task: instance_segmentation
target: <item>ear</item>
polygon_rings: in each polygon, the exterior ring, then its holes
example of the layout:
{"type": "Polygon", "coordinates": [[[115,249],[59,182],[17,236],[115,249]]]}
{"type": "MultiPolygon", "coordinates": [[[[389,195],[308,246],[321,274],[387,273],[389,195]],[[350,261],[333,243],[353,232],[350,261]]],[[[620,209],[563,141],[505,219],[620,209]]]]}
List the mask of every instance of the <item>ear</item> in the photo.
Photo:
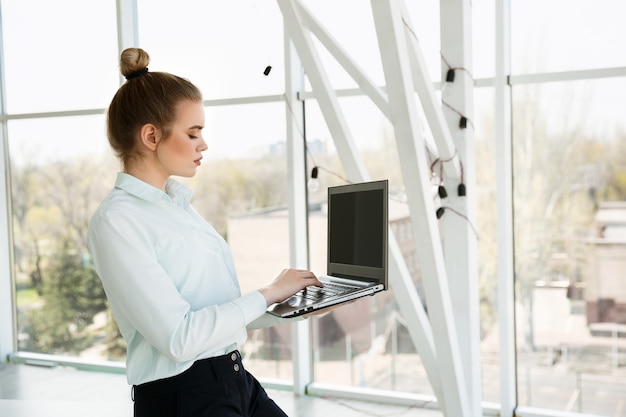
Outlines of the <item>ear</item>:
{"type": "Polygon", "coordinates": [[[142,126],[140,130],[140,140],[143,146],[152,151],[156,150],[161,134],[160,130],[152,124],[149,123],[142,126]]]}

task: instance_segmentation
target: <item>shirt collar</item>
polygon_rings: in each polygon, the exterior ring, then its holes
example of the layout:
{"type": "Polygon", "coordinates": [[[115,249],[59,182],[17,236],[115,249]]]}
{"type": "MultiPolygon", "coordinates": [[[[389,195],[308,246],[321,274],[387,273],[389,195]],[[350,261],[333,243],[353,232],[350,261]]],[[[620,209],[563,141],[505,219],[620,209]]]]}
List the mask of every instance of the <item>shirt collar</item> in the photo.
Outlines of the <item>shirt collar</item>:
{"type": "Polygon", "coordinates": [[[152,203],[156,203],[162,200],[166,200],[171,201],[181,206],[189,203],[193,194],[190,188],[179,182],[171,178],[168,179],[164,191],[145,182],[127,173],[120,172],[117,175],[115,187],[139,198],[152,203]]]}

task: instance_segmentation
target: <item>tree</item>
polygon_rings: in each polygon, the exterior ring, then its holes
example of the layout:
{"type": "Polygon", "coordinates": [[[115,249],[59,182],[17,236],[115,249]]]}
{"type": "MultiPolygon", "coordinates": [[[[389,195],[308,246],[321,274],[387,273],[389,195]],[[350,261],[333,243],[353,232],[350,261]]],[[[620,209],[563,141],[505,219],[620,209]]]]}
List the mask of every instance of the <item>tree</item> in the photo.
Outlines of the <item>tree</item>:
{"type": "Polygon", "coordinates": [[[31,351],[51,353],[51,352],[76,354],[92,344],[94,338],[86,330],[93,320],[95,314],[106,309],[104,292],[99,279],[94,269],[77,250],[73,242],[65,240],[60,246],[51,260],[51,265],[44,281],[43,300],[43,307],[30,310],[27,316],[27,323],[28,343],[23,348],[31,351]]]}
{"type": "Polygon", "coordinates": [[[18,323],[19,331],[29,335],[22,348],[39,352],[76,353],[92,344],[93,336],[87,330],[96,313],[106,311],[105,296],[101,284],[89,260],[86,238],[88,222],[92,212],[110,188],[115,170],[108,161],[86,156],[68,161],[56,160],[40,166],[13,167],[13,204],[19,208],[14,211],[14,237],[17,269],[24,275],[30,276],[32,285],[37,289],[41,301],[33,305],[19,305],[18,323]]]}
{"type": "MultiPolygon", "coordinates": [[[[527,327],[526,346],[533,350],[535,346],[532,318],[533,304],[533,289],[538,281],[575,281],[579,279],[587,256],[584,239],[588,234],[594,214],[594,202],[589,197],[589,190],[606,182],[606,167],[613,165],[615,140],[607,138],[599,139],[591,137],[582,127],[572,121],[577,119],[573,111],[567,112],[567,105],[557,106],[545,106],[549,99],[537,100],[552,96],[539,89],[544,86],[519,87],[515,102],[513,145],[514,161],[515,274],[518,297],[526,313],[527,327]],[[555,122],[549,118],[553,109],[571,115],[556,129],[549,124],[555,122]]],[[[568,97],[567,103],[587,101],[568,97]]],[[[560,98],[564,94],[554,94],[560,98]]]]}

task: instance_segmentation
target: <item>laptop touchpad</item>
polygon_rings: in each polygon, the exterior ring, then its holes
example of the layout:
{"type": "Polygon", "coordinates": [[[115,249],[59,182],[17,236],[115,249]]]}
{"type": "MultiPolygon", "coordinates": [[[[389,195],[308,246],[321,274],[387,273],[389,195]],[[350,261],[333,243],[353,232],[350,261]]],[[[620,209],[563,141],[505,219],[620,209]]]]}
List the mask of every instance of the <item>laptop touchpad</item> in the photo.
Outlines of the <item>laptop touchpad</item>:
{"type": "Polygon", "coordinates": [[[291,296],[286,302],[289,306],[294,307],[301,307],[308,306],[314,304],[311,300],[307,300],[296,296],[291,296]]]}

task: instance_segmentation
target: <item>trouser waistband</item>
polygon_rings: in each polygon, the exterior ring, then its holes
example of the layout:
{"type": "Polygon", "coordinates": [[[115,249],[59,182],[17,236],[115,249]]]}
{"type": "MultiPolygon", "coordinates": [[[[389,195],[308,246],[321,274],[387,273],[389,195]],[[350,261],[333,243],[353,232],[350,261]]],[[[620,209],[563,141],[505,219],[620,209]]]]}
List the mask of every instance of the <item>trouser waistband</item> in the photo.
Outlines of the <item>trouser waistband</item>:
{"type": "Polygon", "coordinates": [[[132,397],[133,401],[140,401],[144,399],[170,395],[182,388],[195,385],[202,382],[206,382],[217,381],[235,374],[245,372],[241,360],[241,355],[239,351],[235,350],[225,355],[199,360],[194,363],[189,369],[178,375],[138,385],[132,386],[132,397]]]}

